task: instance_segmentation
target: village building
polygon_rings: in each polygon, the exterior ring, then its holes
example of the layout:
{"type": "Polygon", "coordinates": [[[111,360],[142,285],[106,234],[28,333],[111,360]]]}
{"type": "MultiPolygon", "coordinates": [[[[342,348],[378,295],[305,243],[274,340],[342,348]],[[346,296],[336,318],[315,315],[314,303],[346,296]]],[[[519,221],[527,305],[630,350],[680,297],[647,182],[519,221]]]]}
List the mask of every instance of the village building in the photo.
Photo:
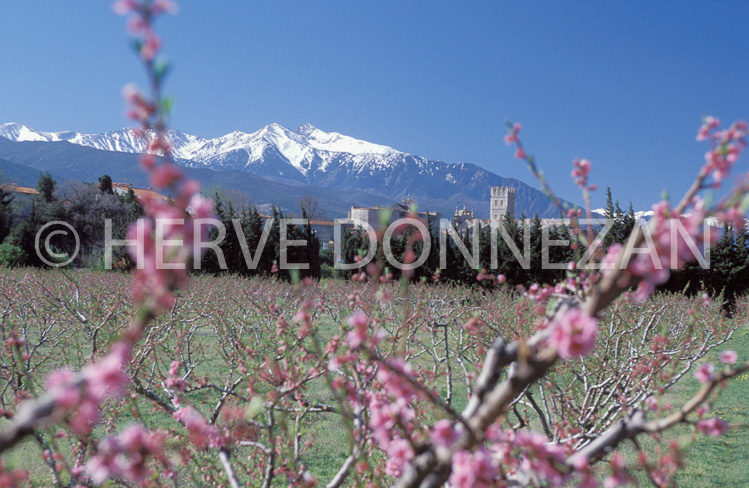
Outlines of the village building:
{"type": "Polygon", "coordinates": [[[508,212],[511,218],[515,218],[515,200],[516,190],[514,187],[500,186],[495,187],[491,187],[490,208],[490,220],[497,221],[502,220],[508,212]]]}
{"type": "MultiPolygon", "coordinates": [[[[409,217],[411,208],[415,206],[415,201],[408,197],[403,199],[402,203],[397,203],[390,207],[375,206],[371,207],[358,207],[352,206],[348,213],[348,220],[358,220],[366,223],[375,229],[380,229],[386,216],[388,225],[399,219],[409,217]]],[[[441,216],[441,212],[421,211],[417,211],[416,216],[435,229],[439,228],[441,216]]]]}

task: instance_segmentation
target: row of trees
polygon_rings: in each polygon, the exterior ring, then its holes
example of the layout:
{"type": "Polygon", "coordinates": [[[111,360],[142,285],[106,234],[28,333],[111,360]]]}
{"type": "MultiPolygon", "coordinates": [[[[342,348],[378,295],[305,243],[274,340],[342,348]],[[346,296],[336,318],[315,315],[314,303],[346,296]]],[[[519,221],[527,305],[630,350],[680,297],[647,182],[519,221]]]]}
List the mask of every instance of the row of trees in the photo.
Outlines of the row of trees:
{"type": "MultiPolygon", "coordinates": [[[[213,197],[215,204],[215,215],[226,230],[225,236],[218,247],[224,260],[223,264],[218,253],[209,250],[202,258],[201,269],[206,272],[215,274],[228,273],[250,276],[274,275],[285,279],[310,278],[320,278],[321,270],[320,242],[310,225],[305,206],[301,207],[301,218],[307,222],[305,225],[287,225],[285,231],[287,241],[305,241],[304,245],[291,245],[286,247],[286,257],[285,262],[299,267],[295,269],[288,269],[292,266],[282,266],[281,225],[282,220],[292,218],[274,205],[271,209],[270,222],[254,207],[237,209],[230,198],[225,203],[217,192],[213,197]]],[[[209,233],[210,240],[214,241],[220,238],[218,228],[212,227],[209,233]]]]}
{"type": "MultiPolygon", "coordinates": [[[[77,253],[72,266],[97,268],[103,266],[105,239],[105,220],[112,219],[113,239],[126,239],[128,226],[145,214],[132,189],[122,195],[115,193],[111,178],[107,175],[102,176],[97,183],[69,184],[60,188],[48,172],[40,176],[36,188],[39,194],[18,198],[9,186],[0,186],[0,265],[42,267],[47,266],[37,252],[37,235],[42,254],[48,261],[61,262],[77,253]],[[67,222],[78,233],[78,244],[72,233],[62,234],[54,231],[67,230],[58,225],[44,227],[51,222],[67,222]],[[52,255],[43,250],[48,237],[52,255]]],[[[287,239],[308,241],[306,246],[289,246],[286,262],[306,265],[306,269],[293,272],[279,268],[281,257],[280,234],[280,221],[288,216],[274,206],[271,212],[273,220],[266,234],[264,246],[260,246],[266,219],[254,208],[236,208],[231,197],[223,200],[217,192],[214,196],[216,215],[226,230],[225,237],[219,246],[223,259],[210,250],[204,256],[199,269],[211,273],[229,272],[247,276],[276,274],[289,280],[292,276],[320,278],[320,245],[310,226],[287,226],[287,239]],[[247,245],[247,251],[243,252],[238,229],[247,245]],[[256,257],[258,248],[261,254],[256,257]]],[[[114,246],[113,261],[118,269],[130,269],[134,264],[122,246],[114,246]]],[[[210,241],[219,238],[219,229],[207,225],[210,241]]],[[[302,216],[306,220],[306,207],[302,206],[302,216]]]]}
{"type": "MultiPolygon", "coordinates": [[[[439,233],[432,226],[428,225],[431,252],[425,262],[413,272],[417,279],[436,279],[467,284],[476,283],[479,270],[485,270],[483,284],[487,286],[500,274],[512,285],[529,285],[535,283],[552,283],[564,278],[567,262],[580,260],[581,253],[574,251],[583,238],[568,226],[561,223],[549,225],[547,242],[565,241],[569,244],[548,246],[548,262],[557,264],[560,269],[544,269],[543,262],[544,223],[537,214],[528,223],[523,215],[519,221],[506,214],[499,224],[500,228],[492,232],[489,225],[480,227],[479,236],[478,263],[469,263],[453,237],[446,238],[445,263],[441,267],[439,233]],[[495,243],[496,265],[492,265],[492,239],[495,243]],[[527,258],[527,267],[521,263],[527,258]]],[[[634,212],[630,205],[629,213],[622,211],[618,202],[614,202],[609,189],[607,196],[606,217],[615,221],[603,240],[603,248],[615,243],[622,243],[627,239],[635,225],[634,212]]],[[[344,234],[342,241],[342,258],[344,263],[352,263],[366,255],[370,245],[366,232],[360,230],[344,234]]],[[[408,240],[413,240],[414,227],[391,240],[392,258],[403,264],[408,240]]],[[[459,242],[471,253],[473,235],[467,227],[456,232],[459,242]]],[[[412,249],[416,256],[420,256],[424,248],[424,243],[417,239],[412,249]]],[[[400,269],[391,265],[389,270],[395,278],[401,275],[400,269]]],[[[378,249],[376,258],[387,264],[383,251],[378,249]]],[[[453,228],[460,228],[453,222],[453,228]]]]}
{"type": "MultiPolygon", "coordinates": [[[[105,219],[112,219],[114,239],[124,239],[127,227],[144,213],[132,190],[122,196],[114,192],[111,178],[107,174],[101,177],[98,184],[70,184],[60,188],[47,172],[40,176],[37,186],[38,194],[22,201],[7,187],[0,188],[0,262],[9,265],[45,266],[35,249],[37,233],[50,221],[69,222],[79,235],[80,250],[74,264],[83,267],[100,267],[103,263],[105,219]]],[[[266,216],[242,203],[239,209],[232,198],[223,198],[217,191],[214,195],[216,216],[227,231],[219,247],[223,260],[211,249],[203,256],[200,270],[213,274],[232,273],[244,276],[261,276],[276,275],[285,279],[311,277],[350,277],[364,270],[336,270],[333,249],[322,251],[319,240],[309,224],[287,226],[287,240],[306,241],[306,245],[287,247],[287,263],[302,264],[306,269],[291,271],[281,266],[280,220],[291,217],[275,206],[271,208],[269,229],[265,232],[266,216]]],[[[528,224],[505,216],[501,223],[502,232],[495,232],[497,265],[492,267],[492,233],[488,226],[480,229],[478,266],[474,266],[466,259],[453,238],[447,238],[445,266],[440,266],[440,236],[436,229],[428,226],[431,250],[425,262],[414,271],[412,278],[427,281],[435,280],[473,284],[481,269],[489,270],[479,284],[490,287],[502,274],[510,285],[529,285],[535,283],[552,283],[564,278],[566,269],[546,269],[542,266],[544,222],[536,215],[528,224]],[[523,267],[512,247],[525,257],[526,239],[530,266],[523,267]]],[[[723,293],[730,299],[749,289],[749,236],[746,230],[724,227],[721,239],[712,248],[709,270],[694,263],[675,273],[661,288],[676,291],[723,293]]],[[[608,190],[604,216],[615,222],[604,237],[602,247],[625,242],[635,225],[635,216],[631,207],[624,212],[608,190]]],[[[367,254],[370,244],[366,232],[349,229],[342,234],[341,251],[342,263],[351,264],[367,254]]],[[[416,229],[410,228],[391,239],[391,257],[402,264],[416,229]]],[[[581,258],[571,245],[549,246],[548,259],[549,263],[567,263],[581,258]]],[[[55,234],[49,240],[53,251],[64,257],[74,252],[76,243],[71,234],[55,234]]],[[[559,223],[548,228],[548,241],[579,242],[581,237],[559,223]]],[[[114,247],[116,267],[129,268],[133,265],[122,247],[114,247]]],[[[377,249],[375,262],[385,265],[394,278],[401,277],[401,270],[386,261],[382,249],[377,249]]],[[[457,234],[463,245],[471,252],[472,235],[465,229],[457,234]]],[[[425,243],[417,239],[410,248],[418,259],[425,243]]],[[[307,220],[309,203],[300,202],[300,218],[307,220]]],[[[218,240],[219,230],[212,226],[209,231],[210,240],[218,240]]],[[[40,242],[44,243],[49,233],[59,228],[51,227],[40,235],[40,242]]]]}
{"type": "MultiPolygon", "coordinates": [[[[447,238],[446,263],[440,270],[439,235],[432,227],[428,226],[431,251],[423,264],[414,270],[413,277],[424,281],[436,280],[484,286],[496,286],[498,274],[510,285],[550,284],[564,279],[567,271],[565,264],[582,259],[586,236],[561,223],[549,226],[547,242],[566,241],[568,245],[553,245],[548,247],[548,262],[556,264],[558,269],[544,269],[543,262],[544,222],[536,215],[528,224],[523,216],[519,222],[506,214],[500,224],[503,229],[494,233],[496,240],[496,266],[492,266],[492,232],[488,226],[481,228],[479,235],[478,266],[472,266],[452,238],[447,238]],[[512,246],[522,255],[520,260],[513,251],[512,246]],[[521,261],[527,257],[529,266],[523,266],[521,261]]],[[[670,279],[659,288],[676,292],[683,291],[692,294],[707,292],[712,296],[722,294],[731,304],[736,297],[749,290],[749,230],[725,226],[719,239],[710,249],[710,266],[704,269],[697,261],[672,273],[670,279]]],[[[603,238],[600,248],[605,250],[614,244],[625,244],[636,224],[636,219],[632,206],[625,212],[613,198],[608,188],[604,218],[613,220],[613,224],[603,238]]],[[[351,264],[366,256],[370,243],[366,232],[359,230],[343,234],[342,245],[342,261],[351,264]]],[[[408,242],[416,231],[412,228],[391,240],[392,259],[404,264],[408,242]]],[[[380,244],[374,261],[389,267],[387,271],[397,278],[401,276],[401,270],[386,261],[380,244]]],[[[467,229],[458,236],[464,247],[472,254],[472,239],[467,229]]],[[[417,240],[412,249],[416,257],[420,257],[425,244],[417,240]]],[[[363,270],[358,269],[341,273],[350,278],[363,270]]]]}
{"type": "MultiPolygon", "coordinates": [[[[47,242],[53,254],[41,253],[49,261],[65,261],[79,248],[74,264],[78,266],[95,267],[100,266],[102,261],[106,219],[112,219],[113,237],[117,239],[125,239],[127,226],[144,214],[132,190],[122,195],[115,194],[111,179],[107,174],[101,178],[98,185],[75,183],[59,187],[49,173],[40,175],[37,185],[38,194],[27,197],[14,195],[10,187],[0,185],[0,238],[2,253],[0,260],[5,265],[45,266],[45,262],[36,251],[37,239],[43,250],[47,242]],[[47,225],[52,222],[65,222],[75,229],[78,236],[78,244],[72,232],[57,225],[47,225]]],[[[125,249],[117,248],[115,260],[121,262],[125,257],[125,249]]]]}

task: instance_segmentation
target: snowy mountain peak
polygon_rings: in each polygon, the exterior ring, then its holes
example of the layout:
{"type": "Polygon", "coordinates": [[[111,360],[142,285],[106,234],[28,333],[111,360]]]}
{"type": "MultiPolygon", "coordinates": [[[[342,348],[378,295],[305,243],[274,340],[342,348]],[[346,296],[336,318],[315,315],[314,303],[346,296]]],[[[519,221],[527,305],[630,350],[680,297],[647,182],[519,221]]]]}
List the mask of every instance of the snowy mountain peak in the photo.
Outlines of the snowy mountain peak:
{"type": "MultiPolygon", "coordinates": [[[[379,168],[390,166],[392,157],[404,154],[391,147],[368,142],[334,132],[326,132],[306,123],[295,131],[274,122],[253,133],[235,131],[213,139],[205,139],[173,129],[168,130],[167,137],[172,147],[172,156],[191,166],[218,169],[238,169],[245,170],[265,161],[270,153],[280,159],[278,168],[274,170],[277,175],[285,178],[298,171],[305,178],[312,172],[326,172],[330,167],[331,162],[339,158],[353,158],[358,168],[363,169],[375,166],[379,168]],[[282,169],[283,163],[292,166],[287,170],[282,169]]],[[[0,125],[0,136],[15,141],[67,142],[102,150],[129,153],[142,153],[147,151],[147,143],[130,128],[125,128],[100,134],[88,134],[73,132],[44,132],[14,122],[0,125]]]]}
{"type": "Polygon", "coordinates": [[[50,142],[55,140],[59,140],[59,138],[53,138],[53,134],[40,131],[21,124],[11,122],[0,126],[0,136],[13,140],[21,142],[28,141],[41,141],[50,142]]]}
{"type": "Polygon", "coordinates": [[[298,128],[296,133],[304,137],[309,145],[317,149],[327,151],[348,153],[357,155],[364,154],[377,154],[381,155],[400,154],[400,152],[391,147],[372,143],[346,136],[336,132],[325,132],[317,128],[310,124],[306,124],[298,128]]]}

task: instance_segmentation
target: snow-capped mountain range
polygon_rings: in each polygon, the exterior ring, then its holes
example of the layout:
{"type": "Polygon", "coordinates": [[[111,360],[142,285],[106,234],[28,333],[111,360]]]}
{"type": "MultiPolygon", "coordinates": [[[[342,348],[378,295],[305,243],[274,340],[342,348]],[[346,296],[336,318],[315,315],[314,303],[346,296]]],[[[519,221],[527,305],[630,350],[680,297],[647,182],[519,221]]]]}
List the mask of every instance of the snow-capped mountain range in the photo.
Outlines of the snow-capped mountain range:
{"type": "MultiPolygon", "coordinates": [[[[516,186],[516,207],[518,215],[523,211],[527,217],[537,213],[543,217],[556,217],[558,213],[542,193],[518,180],[505,178],[470,163],[452,164],[431,160],[386,146],[356,139],[336,132],[326,132],[308,124],[292,130],[277,124],[270,124],[255,132],[249,133],[237,131],[210,140],[173,129],[168,131],[173,156],[179,164],[197,170],[208,170],[221,172],[234,171],[251,174],[281,184],[294,186],[307,185],[340,191],[361,192],[380,198],[384,205],[407,196],[414,197],[421,208],[441,211],[449,216],[454,208],[466,204],[483,216],[488,216],[490,186],[516,186]]],[[[86,134],[75,132],[46,132],[16,123],[0,124],[0,137],[28,146],[0,148],[0,158],[13,162],[51,171],[64,169],[54,167],[53,157],[43,165],[39,161],[45,147],[60,151],[60,142],[109,152],[129,154],[143,153],[146,149],[145,143],[130,128],[99,134],[86,134]],[[34,158],[27,157],[33,146],[34,158]]],[[[91,178],[108,170],[99,164],[81,173],[79,166],[93,157],[88,153],[75,161],[59,161],[66,172],[74,171],[78,178],[91,178]]],[[[74,149],[64,144],[65,157],[70,159],[74,149]]],[[[348,198],[348,203],[357,205],[363,203],[348,198]]],[[[112,174],[115,179],[133,176],[112,174]]],[[[227,183],[241,185],[234,177],[227,183]]]]}
{"type": "MultiPolygon", "coordinates": [[[[263,164],[266,151],[271,150],[276,151],[289,162],[291,166],[304,175],[316,170],[325,172],[330,166],[331,161],[341,154],[349,155],[361,165],[368,165],[406,154],[390,147],[359,140],[334,132],[325,132],[309,124],[304,125],[294,131],[274,123],[252,133],[237,131],[212,139],[206,139],[170,128],[167,134],[173,149],[173,156],[177,159],[216,169],[246,169],[255,164],[263,164]]],[[[136,136],[132,129],[126,128],[101,134],[86,134],[75,132],[44,132],[18,123],[7,123],[0,126],[0,136],[18,142],[30,141],[43,142],[55,142],[62,141],[103,150],[131,153],[142,153],[147,150],[143,138],[136,136]]]]}
{"type": "MultiPolygon", "coordinates": [[[[655,210],[649,210],[645,211],[634,211],[634,220],[642,225],[646,225],[655,214],[655,210]]],[[[725,225],[716,216],[707,216],[704,221],[708,226],[721,228],[725,225]]],[[[602,217],[606,215],[606,208],[600,208],[592,210],[593,213],[602,217]]],[[[691,213],[684,213],[681,217],[689,217],[691,213]]],[[[746,223],[749,224],[749,219],[745,219],[746,223]]]]}

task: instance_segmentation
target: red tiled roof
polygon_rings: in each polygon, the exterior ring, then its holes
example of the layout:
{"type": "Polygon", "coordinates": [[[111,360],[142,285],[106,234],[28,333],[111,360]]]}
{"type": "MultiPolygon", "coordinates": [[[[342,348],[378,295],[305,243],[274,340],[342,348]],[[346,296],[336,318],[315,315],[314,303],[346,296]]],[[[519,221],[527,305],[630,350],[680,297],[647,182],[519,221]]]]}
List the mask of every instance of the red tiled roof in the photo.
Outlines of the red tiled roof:
{"type": "Polygon", "coordinates": [[[37,195],[40,193],[36,189],[28,187],[22,187],[14,183],[12,184],[2,185],[2,188],[7,191],[14,193],[28,194],[33,195],[37,195]]]}
{"type": "Polygon", "coordinates": [[[119,189],[127,191],[128,189],[132,189],[136,197],[140,199],[161,200],[170,200],[167,196],[161,194],[151,189],[145,189],[133,187],[131,184],[125,183],[112,183],[113,187],[119,189]]]}

